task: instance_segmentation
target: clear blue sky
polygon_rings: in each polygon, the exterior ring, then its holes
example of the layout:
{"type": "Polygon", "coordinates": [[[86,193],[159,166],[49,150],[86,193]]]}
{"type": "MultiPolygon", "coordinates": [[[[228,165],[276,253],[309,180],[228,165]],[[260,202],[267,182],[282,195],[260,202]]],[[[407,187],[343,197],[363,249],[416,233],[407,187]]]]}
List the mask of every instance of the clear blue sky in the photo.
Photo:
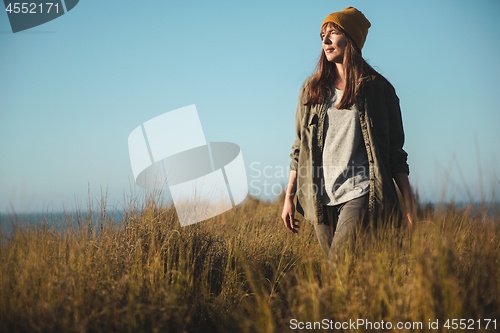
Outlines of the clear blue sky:
{"type": "Polygon", "coordinates": [[[73,210],[77,201],[85,208],[89,187],[95,205],[107,187],[109,205],[118,208],[131,193],[142,190],[134,185],[127,144],[128,136],[133,129],[157,115],[195,103],[207,141],[225,141],[237,143],[241,147],[247,170],[250,194],[264,196],[264,182],[279,184],[286,182],[294,133],[294,119],[299,88],[313,70],[321,50],[319,31],[321,23],[329,13],[353,6],[361,10],[372,23],[363,52],[365,59],[392,82],[400,99],[406,136],[405,150],[409,153],[410,181],[427,200],[435,200],[454,197],[458,199],[480,198],[478,154],[480,158],[485,194],[491,199],[493,191],[499,192],[500,92],[500,2],[496,1],[279,1],[150,1],[146,2],[82,0],[73,10],[57,19],[26,31],[12,34],[5,11],[0,17],[0,212],[53,210],[73,210]],[[256,176],[266,168],[269,178],[256,176]]]}

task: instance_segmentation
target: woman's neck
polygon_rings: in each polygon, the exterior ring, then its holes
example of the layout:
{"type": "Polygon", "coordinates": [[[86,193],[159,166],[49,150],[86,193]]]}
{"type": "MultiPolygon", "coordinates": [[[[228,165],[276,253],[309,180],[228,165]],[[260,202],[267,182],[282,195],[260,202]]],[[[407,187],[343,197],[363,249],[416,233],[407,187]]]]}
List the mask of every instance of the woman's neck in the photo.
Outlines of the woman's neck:
{"type": "Polygon", "coordinates": [[[345,90],[345,83],[346,85],[345,78],[345,74],[343,64],[339,63],[336,63],[335,70],[335,80],[334,84],[335,88],[339,89],[340,90],[345,90]]]}

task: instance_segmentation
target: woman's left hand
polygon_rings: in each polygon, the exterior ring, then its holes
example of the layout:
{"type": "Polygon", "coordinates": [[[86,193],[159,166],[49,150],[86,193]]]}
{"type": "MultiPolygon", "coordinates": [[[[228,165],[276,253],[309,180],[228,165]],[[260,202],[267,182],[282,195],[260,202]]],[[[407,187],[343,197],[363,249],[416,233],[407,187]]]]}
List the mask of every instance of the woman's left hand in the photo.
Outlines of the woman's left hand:
{"type": "Polygon", "coordinates": [[[411,214],[412,209],[407,209],[408,203],[405,203],[405,207],[403,211],[403,215],[404,221],[407,226],[411,228],[413,226],[413,222],[412,213],[411,214]]]}
{"type": "Polygon", "coordinates": [[[413,227],[413,218],[414,214],[415,202],[413,195],[413,193],[408,180],[408,175],[405,173],[397,173],[393,176],[399,188],[402,193],[404,198],[404,202],[403,219],[405,224],[409,227],[413,227]]]}

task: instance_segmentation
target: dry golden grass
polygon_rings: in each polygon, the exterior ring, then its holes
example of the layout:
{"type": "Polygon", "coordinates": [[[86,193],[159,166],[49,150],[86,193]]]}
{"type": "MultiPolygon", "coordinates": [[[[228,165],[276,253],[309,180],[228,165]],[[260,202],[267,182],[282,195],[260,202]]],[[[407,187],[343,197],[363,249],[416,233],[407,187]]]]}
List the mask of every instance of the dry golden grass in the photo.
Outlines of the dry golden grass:
{"type": "MultiPolygon", "coordinates": [[[[423,331],[445,332],[443,325],[446,319],[497,319],[496,326],[500,329],[500,220],[484,215],[471,216],[471,207],[459,209],[451,205],[444,210],[430,209],[421,210],[411,234],[399,229],[381,229],[374,235],[359,235],[355,250],[333,264],[326,263],[311,225],[301,219],[299,235],[293,235],[285,229],[280,218],[283,196],[272,204],[249,198],[241,205],[212,219],[183,228],[179,224],[173,207],[159,207],[153,195],[142,208],[130,206],[122,221],[113,221],[103,210],[101,221],[88,222],[89,214],[82,214],[78,221],[67,220],[64,228],[48,228],[39,223],[32,227],[13,225],[10,235],[1,235],[0,260],[0,332],[285,332],[290,330],[290,320],[294,318],[302,322],[316,322],[325,319],[343,322],[360,318],[376,322],[423,322],[423,331]],[[439,330],[428,330],[428,321],[439,320],[439,330]]],[[[391,331],[419,331],[418,329],[396,330],[391,331]]],[[[362,327],[356,331],[372,331],[362,327]]]]}

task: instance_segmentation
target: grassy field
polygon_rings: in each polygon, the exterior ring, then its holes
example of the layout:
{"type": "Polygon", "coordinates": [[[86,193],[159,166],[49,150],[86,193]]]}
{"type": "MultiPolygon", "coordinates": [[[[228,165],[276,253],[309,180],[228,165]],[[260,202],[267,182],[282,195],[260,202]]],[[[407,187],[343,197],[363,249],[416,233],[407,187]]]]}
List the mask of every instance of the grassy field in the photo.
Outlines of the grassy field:
{"type": "Polygon", "coordinates": [[[270,204],[249,197],[242,205],[210,220],[181,228],[173,206],[160,207],[152,196],[143,207],[131,204],[122,221],[114,221],[103,210],[99,221],[89,221],[85,212],[76,220],[67,220],[63,229],[49,228],[40,220],[34,227],[11,226],[10,234],[0,235],[0,332],[283,332],[317,322],[315,332],[327,324],[339,331],[451,332],[467,326],[464,331],[493,331],[500,328],[500,220],[483,214],[472,214],[472,206],[459,209],[452,205],[439,209],[421,207],[412,232],[396,229],[380,229],[376,235],[364,235],[357,238],[356,250],[331,265],[324,259],[312,226],[301,218],[299,235],[294,235],[285,229],[280,216],[284,197],[270,204]],[[366,320],[354,329],[346,324],[360,319],[366,320]],[[437,324],[437,329],[428,328],[430,322],[437,324]],[[399,322],[404,329],[396,329],[399,322]],[[449,329],[444,327],[448,318],[449,329]]]}

